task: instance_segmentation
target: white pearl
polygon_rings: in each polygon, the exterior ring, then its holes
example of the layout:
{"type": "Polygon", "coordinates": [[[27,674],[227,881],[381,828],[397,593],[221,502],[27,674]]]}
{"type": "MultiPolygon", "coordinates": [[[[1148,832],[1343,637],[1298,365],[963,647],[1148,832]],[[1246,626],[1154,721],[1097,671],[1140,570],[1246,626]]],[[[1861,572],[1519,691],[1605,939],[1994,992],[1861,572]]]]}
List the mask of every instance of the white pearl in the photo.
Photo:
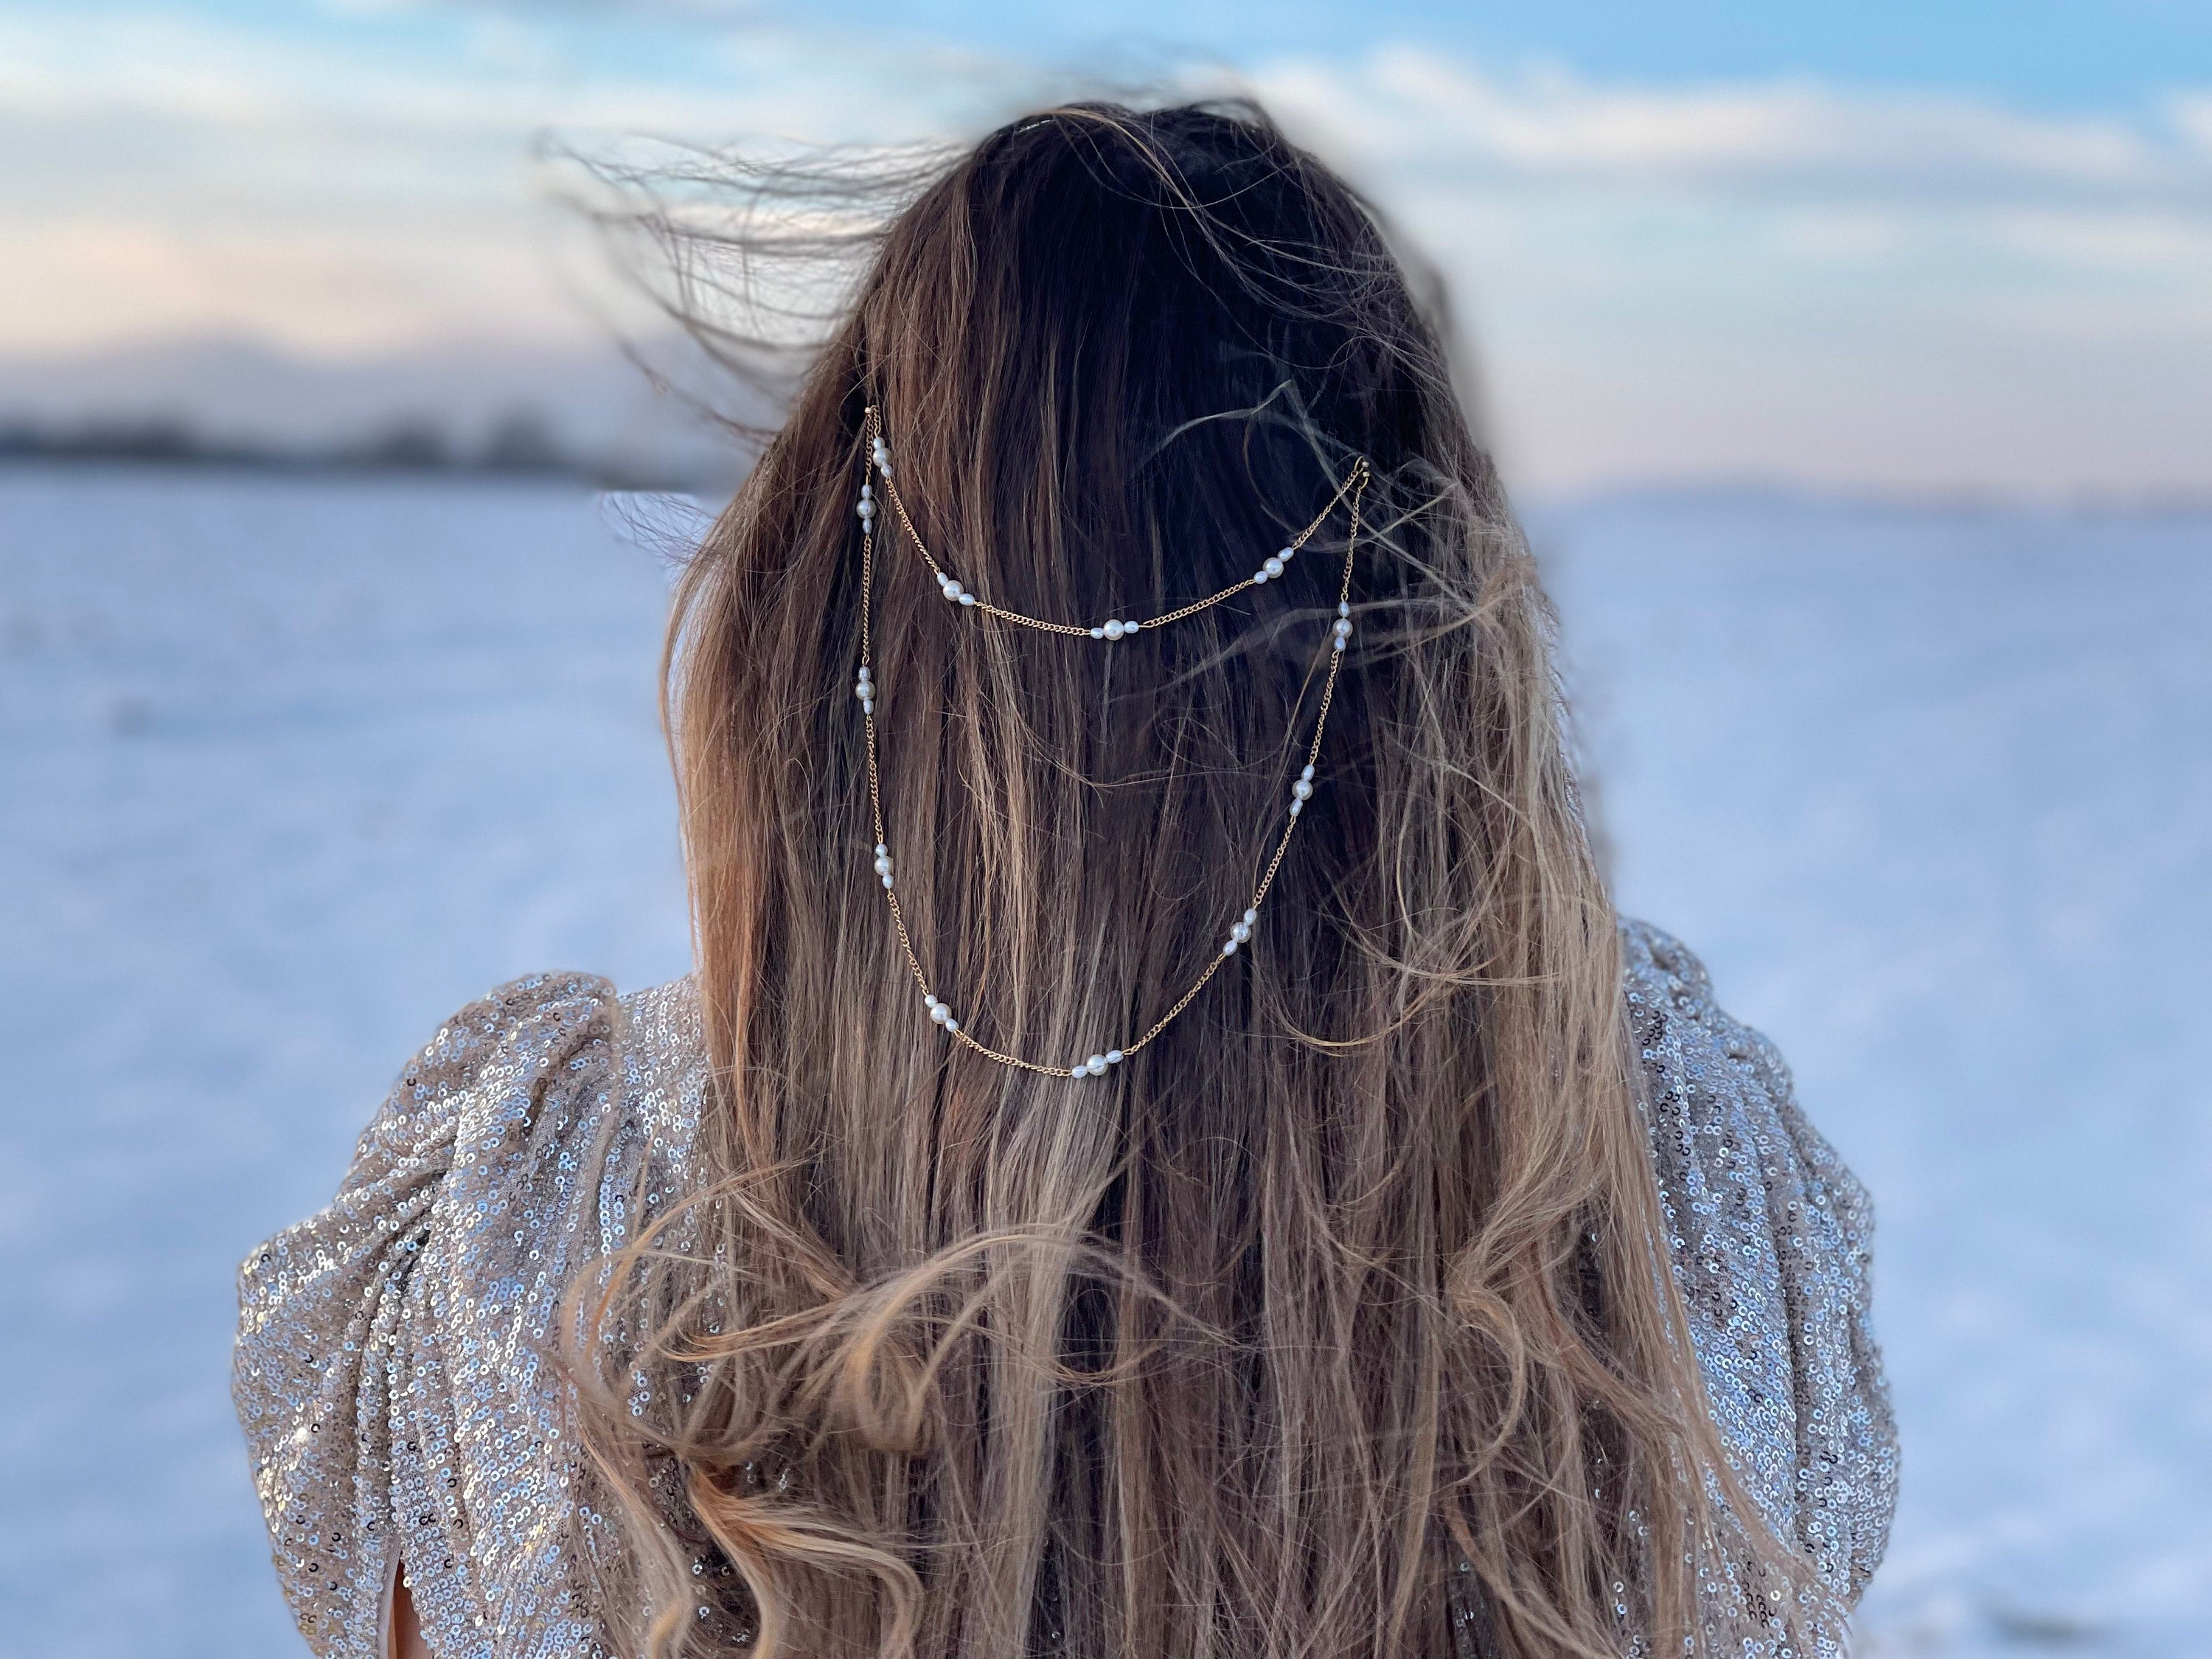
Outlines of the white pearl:
{"type": "Polygon", "coordinates": [[[1248,942],[1251,937],[1252,930],[1249,925],[1240,921],[1233,926],[1231,931],[1231,939],[1239,944],[1248,942]]]}
{"type": "Polygon", "coordinates": [[[1285,567],[1280,557],[1271,557],[1264,562],[1262,568],[1265,574],[1271,578],[1279,577],[1283,574],[1285,567]]]}
{"type": "Polygon", "coordinates": [[[1348,620],[1340,618],[1334,625],[1334,631],[1338,638],[1348,638],[1352,631],[1352,625],[1348,620]]]}
{"type": "Polygon", "coordinates": [[[864,479],[860,492],[860,498],[864,501],[871,501],[872,497],[872,483],[864,479]]]}
{"type": "Polygon", "coordinates": [[[1109,1065],[1118,1065],[1124,1058],[1123,1051],[1116,1048],[1108,1050],[1104,1057],[1109,1065]]]}
{"type": "Polygon", "coordinates": [[[1347,642],[1344,638],[1340,637],[1332,641],[1332,649],[1334,653],[1340,653],[1346,649],[1347,642]]]}
{"type": "Polygon", "coordinates": [[[1279,550],[1275,557],[1286,563],[1295,556],[1297,548],[1286,546],[1279,550]]]}
{"type": "Polygon", "coordinates": [[[958,602],[964,606],[973,607],[979,602],[973,593],[963,592],[958,595],[958,602]]]}
{"type": "Polygon", "coordinates": [[[948,1034],[956,1033],[961,1029],[957,1018],[949,1018],[944,1022],[945,1028],[948,1034]]]}
{"type": "Polygon", "coordinates": [[[1295,819],[1301,813],[1304,802],[1301,800],[1294,799],[1290,806],[1290,816],[1295,819]]]}
{"type": "Polygon", "coordinates": [[[944,598],[952,601],[957,601],[963,592],[961,586],[957,580],[948,580],[943,589],[944,598]]]}
{"type": "Polygon", "coordinates": [[[883,873],[880,878],[882,885],[886,890],[890,890],[893,886],[893,876],[889,873],[883,873]]]}
{"type": "Polygon", "coordinates": [[[1223,945],[1221,953],[1224,957],[1236,955],[1240,942],[1232,937],[1223,945]]]}
{"type": "Polygon", "coordinates": [[[1256,923],[1258,913],[1256,908],[1248,908],[1243,915],[1242,921],[1248,926],[1256,923]]]}
{"type": "Polygon", "coordinates": [[[1106,639],[1117,641],[1123,636],[1124,629],[1121,621],[1109,619],[1103,625],[1103,631],[1106,639]]]}
{"type": "Polygon", "coordinates": [[[1103,1075],[1106,1069],[1108,1063],[1103,1054],[1095,1054],[1088,1059],[1085,1068],[1092,1076],[1103,1075]]]}
{"type": "Polygon", "coordinates": [[[1338,614],[1340,617],[1348,618],[1351,613],[1351,609],[1347,601],[1340,601],[1338,607],[1338,614]]]}
{"type": "Polygon", "coordinates": [[[933,994],[926,993],[924,1000],[926,1007],[933,1011],[940,1006],[939,1000],[935,997],[933,994]]]}
{"type": "Polygon", "coordinates": [[[1089,629],[1089,636],[1094,640],[1103,640],[1105,636],[1103,628],[1095,627],[1089,629]]]}
{"type": "Polygon", "coordinates": [[[1291,793],[1296,799],[1301,801],[1310,799],[1314,793],[1314,787],[1311,781],[1302,777],[1293,785],[1291,793]]]}
{"type": "Polygon", "coordinates": [[[1316,776],[1316,769],[1314,764],[1309,763],[1302,769],[1301,778],[1305,781],[1310,781],[1316,776]]]}
{"type": "Polygon", "coordinates": [[[1079,1063],[1071,1067],[1068,1074],[1072,1078],[1078,1079],[1086,1076],[1088,1069],[1086,1063],[1079,1063]]]}
{"type": "Polygon", "coordinates": [[[890,875],[892,867],[890,860],[886,857],[878,856],[874,861],[874,870],[880,875],[890,875]]]}
{"type": "Polygon", "coordinates": [[[948,1006],[940,1001],[933,999],[930,1005],[932,1019],[935,1023],[943,1024],[952,1017],[948,1006]]]}
{"type": "Polygon", "coordinates": [[[1251,579],[1255,585],[1262,585],[1269,580],[1269,574],[1264,567],[1255,572],[1251,579]]]}
{"type": "Polygon", "coordinates": [[[888,848],[886,844],[878,842],[874,848],[874,851],[877,855],[882,856],[888,855],[888,848]]]}
{"type": "Polygon", "coordinates": [[[872,520],[876,511],[872,503],[864,499],[860,503],[856,509],[857,516],[864,521],[872,520]]]}

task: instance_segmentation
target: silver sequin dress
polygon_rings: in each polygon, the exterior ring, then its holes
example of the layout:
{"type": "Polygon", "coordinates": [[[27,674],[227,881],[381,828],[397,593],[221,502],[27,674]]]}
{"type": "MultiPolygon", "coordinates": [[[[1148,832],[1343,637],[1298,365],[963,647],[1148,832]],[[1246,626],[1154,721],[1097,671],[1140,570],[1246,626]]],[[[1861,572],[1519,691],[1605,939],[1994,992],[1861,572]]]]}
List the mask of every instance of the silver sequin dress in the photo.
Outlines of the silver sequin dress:
{"type": "MultiPolygon", "coordinates": [[[[573,1474],[560,1388],[544,1353],[562,1291],[583,1264],[626,1243],[647,1212],[690,1187],[706,1079],[696,1003],[686,980],[624,998],[589,975],[518,980],[458,1012],[406,1069],[362,1140],[333,1204],[258,1249],[242,1267],[234,1389],[282,1588],[317,1654],[382,1659],[392,1573],[404,1556],[427,1643],[439,1659],[542,1659],[590,1653],[601,1645],[571,1557],[573,1474]]],[[[1796,1107],[1786,1068],[1771,1044],[1720,1010],[1696,958],[1656,929],[1625,927],[1628,1004],[1648,1076],[1646,1110],[1671,1250],[1716,1415],[1752,1492],[1846,1600],[1855,1601],[1881,1555],[1894,1503],[1897,1462],[1892,1415],[1868,1321],[1871,1211],[1863,1188],[1796,1107]]]]}

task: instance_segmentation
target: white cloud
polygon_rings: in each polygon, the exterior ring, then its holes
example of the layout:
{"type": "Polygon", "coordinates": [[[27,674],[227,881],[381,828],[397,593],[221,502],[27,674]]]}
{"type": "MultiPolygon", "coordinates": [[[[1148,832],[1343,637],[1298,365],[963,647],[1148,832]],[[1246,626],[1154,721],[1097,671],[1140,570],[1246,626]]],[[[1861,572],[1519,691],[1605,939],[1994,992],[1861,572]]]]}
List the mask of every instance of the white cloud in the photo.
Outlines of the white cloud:
{"type": "Polygon", "coordinates": [[[2122,119],[2031,116],[1972,98],[1849,92],[1807,79],[1674,88],[1607,85],[1553,68],[1504,76],[1425,51],[1391,46],[1350,65],[1291,59],[1261,67],[1254,82],[1301,125],[1370,161],[1522,177],[1638,185],[1670,184],[1915,195],[1935,190],[2151,190],[2212,182],[2197,160],[2122,119]]]}
{"type": "MultiPolygon", "coordinates": [[[[1276,60],[1250,80],[1292,127],[1367,185],[1441,259],[1474,325],[1516,479],[1542,484],[1762,467],[1819,479],[2005,483],[2210,482],[2184,414],[2212,373],[2212,91],[2142,114],[2051,118],[1970,97],[1856,92],[1804,79],[1674,87],[1602,82],[1557,69],[1510,71],[1395,46],[1353,61],[1276,60]]],[[[550,255],[529,143],[548,125],[584,134],[892,140],[967,131],[1060,83],[1022,61],[807,26],[702,22],[594,21],[588,7],[323,0],[324,27],[275,34],[158,13],[61,19],[0,11],[0,164],[17,183],[0,208],[0,350],[234,330],[324,355],[386,350],[443,338],[576,343],[594,332],[550,255]]]]}
{"type": "Polygon", "coordinates": [[[2203,150],[2212,154],[2212,91],[2200,91],[2179,94],[2169,100],[2168,112],[2176,129],[2203,150]]]}

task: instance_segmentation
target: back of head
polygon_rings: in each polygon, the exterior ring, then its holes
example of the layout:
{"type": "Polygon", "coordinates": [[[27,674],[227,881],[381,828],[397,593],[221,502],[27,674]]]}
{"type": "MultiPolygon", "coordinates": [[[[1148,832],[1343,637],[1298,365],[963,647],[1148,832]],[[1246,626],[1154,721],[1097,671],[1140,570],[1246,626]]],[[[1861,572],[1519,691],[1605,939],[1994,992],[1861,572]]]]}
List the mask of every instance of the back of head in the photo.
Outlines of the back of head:
{"type": "Polygon", "coordinates": [[[1012,124],[943,172],[888,227],[851,310],[686,580],[670,684],[716,1099],[708,1195],[684,1211],[684,1251],[635,1254],[604,1306],[585,1431],[621,1536],[599,1591],[631,1650],[836,1655],[1376,1656],[1612,1653],[1636,1630],[1659,1652],[1705,1641],[1697,1585],[1780,1561],[1771,1541],[1729,1532],[1698,1471],[1723,1469],[1671,1290],[1623,1037],[1616,938],[1559,743],[1541,594],[1452,388],[1445,343],[1367,206],[1249,108],[1078,106],[1012,124]],[[1351,519],[1339,491],[1363,459],[1373,471],[1349,568],[1352,634],[1295,836],[1285,817],[1322,710],[1351,519]],[[1158,619],[1240,581],[1318,515],[1322,524],[1281,577],[1175,622],[1102,642],[1084,630],[1106,618],[1158,619]],[[856,513],[874,410],[895,457],[898,513],[878,509],[871,566],[856,513]],[[852,690],[864,659],[872,674],[873,784],[900,907],[879,880],[867,726],[852,690]],[[1258,885],[1268,895],[1243,951],[1221,953],[1258,885]],[[921,547],[983,605],[948,605],[921,547]],[[992,609],[1085,625],[1061,634],[1008,624],[992,609]],[[966,1043],[931,1018],[923,987],[957,1012],[966,1043]],[[1068,1076],[1088,1055],[1123,1049],[1104,1076],[1068,1076]]]}

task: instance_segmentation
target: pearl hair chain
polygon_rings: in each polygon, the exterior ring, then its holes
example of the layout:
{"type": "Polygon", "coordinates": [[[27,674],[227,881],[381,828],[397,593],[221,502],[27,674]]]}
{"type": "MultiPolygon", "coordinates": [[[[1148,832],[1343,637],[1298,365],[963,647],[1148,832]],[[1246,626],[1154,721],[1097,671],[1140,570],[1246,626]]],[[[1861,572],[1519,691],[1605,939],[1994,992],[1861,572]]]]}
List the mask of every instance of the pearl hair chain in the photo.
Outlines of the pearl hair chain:
{"type": "Polygon", "coordinates": [[[1203,599],[1146,621],[1115,618],[1091,627],[1033,617],[990,604],[966,588],[933,556],[915,529],[896,489],[893,456],[884,436],[880,410],[871,405],[863,420],[871,469],[880,477],[892,513],[948,600],[981,615],[1050,634],[1113,641],[1192,617],[1240,592],[1279,578],[1339,505],[1350,496],[1349,526],[1328,662],[1316,720],[1299,776],[1292,784],[1283,830],[1248,905],[1202,974],[1153,1024],[1133,1040],[1062,1068],[1000,1052],[976,1039],[933,988],[912,943],[901,906],[882,809],[875,713],[879,688],[873,677],[872,619],[875,555],[874,525],[879,511],[872,480],[864,480],[855,511],[862,527],[861,658],[854,690],[864,715],[868,791],[874,836],[873,868],[883,887],[902,952],[932,1020],[956,1042],[1005,1066],[1068,1079],[1100,1076],[1153,1041],[1204,989],[1217,972],[1253,938],[1261,907],[1283,861],[1301,814],[1315,793],[1317,762],[1345,653],[1353,633],[1349,594],[1364,494],[1371,472],[1365,458],[1356,459],[1343,482],[1314,520],[1249,577],[1203,599]]]}

